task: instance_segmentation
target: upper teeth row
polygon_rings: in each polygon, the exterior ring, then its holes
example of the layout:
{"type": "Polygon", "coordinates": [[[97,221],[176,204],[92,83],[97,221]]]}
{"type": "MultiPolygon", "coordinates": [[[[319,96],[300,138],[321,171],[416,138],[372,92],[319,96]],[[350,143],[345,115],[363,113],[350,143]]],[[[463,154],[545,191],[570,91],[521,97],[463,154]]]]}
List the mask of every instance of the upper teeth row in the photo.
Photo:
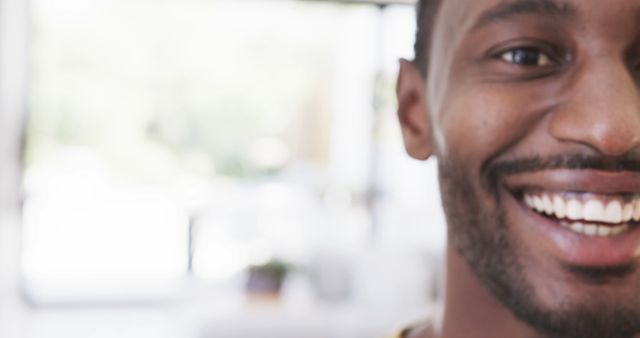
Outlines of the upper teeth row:
{"type": "Polygon", "coordinates": [[[613,200],[605,204],[600,199],[592,198],[586,198],[582,201],[575,198],[566,198],[559,194],[543,194],[539,195],[525,194],[524,199],[527,206],[539,212],[554,216],[560,219],[566,218],[570,220],[595,222],[615,224],[626,223],[632,221],[640,221],[640,199],[636,199],[626,202],[622,202],[619,200],[613,200]]]}

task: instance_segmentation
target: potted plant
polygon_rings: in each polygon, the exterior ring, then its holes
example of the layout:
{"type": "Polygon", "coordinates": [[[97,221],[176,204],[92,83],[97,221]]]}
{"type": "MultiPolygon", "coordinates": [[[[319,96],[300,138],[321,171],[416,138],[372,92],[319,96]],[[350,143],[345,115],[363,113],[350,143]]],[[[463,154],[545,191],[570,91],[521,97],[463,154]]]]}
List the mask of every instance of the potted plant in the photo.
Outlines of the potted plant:
{"type": "Polygon", "coordinates": [[[248,269],[248,277],[246,287],[247,293],[251,295],[268,296],[279,296],[282,288],[283,283],[287,275],[290,270],[290,266],[286,263],[280,260],[274,259],[264,264],[258,265],[251,265],[248,269]]]}

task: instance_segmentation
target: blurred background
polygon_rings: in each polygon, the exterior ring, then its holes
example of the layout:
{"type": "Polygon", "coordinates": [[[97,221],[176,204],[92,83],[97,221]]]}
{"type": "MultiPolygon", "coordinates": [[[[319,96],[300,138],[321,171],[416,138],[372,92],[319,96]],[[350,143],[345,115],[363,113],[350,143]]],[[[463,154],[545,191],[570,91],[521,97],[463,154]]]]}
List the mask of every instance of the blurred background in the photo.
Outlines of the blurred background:
{"type": "Polygon", "coordinates": [[[415,29],[414,1],[265,0],[0,0],[0,338],[211,338],[380,338],[401,326],[432,315],[438,303],[445,232],[434,161],[414,162],[405,154],[395,112],[394,89],[399,57],[412,58],[415,29]]]}

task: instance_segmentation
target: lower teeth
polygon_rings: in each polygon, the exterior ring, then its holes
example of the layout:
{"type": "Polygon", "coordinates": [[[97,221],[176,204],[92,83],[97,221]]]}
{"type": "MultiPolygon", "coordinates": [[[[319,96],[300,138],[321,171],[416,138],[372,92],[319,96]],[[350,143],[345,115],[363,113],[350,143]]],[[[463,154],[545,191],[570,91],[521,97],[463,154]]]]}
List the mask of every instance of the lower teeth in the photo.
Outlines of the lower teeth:
{"type": "Polygon", "coordinates": [[[571,230],[577,233],[593,237],[599,236],[600,237],[609,237],[618,235],[625,232],[630,228],[629,224],[620,225],[616,226],[611,226],[591,224],[585,224],[578,222],[569,223],[569,222],[562,221],[561,224],[562,226],[571,230]]]}

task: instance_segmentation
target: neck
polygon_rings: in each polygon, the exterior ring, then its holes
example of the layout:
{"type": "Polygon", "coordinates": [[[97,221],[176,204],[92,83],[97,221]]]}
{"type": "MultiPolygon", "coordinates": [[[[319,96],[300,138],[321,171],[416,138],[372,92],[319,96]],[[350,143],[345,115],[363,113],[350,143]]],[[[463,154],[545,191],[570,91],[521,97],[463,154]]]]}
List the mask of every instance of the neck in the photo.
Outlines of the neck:
{"type": "Polygon", "coordinates": [[[444,309],[439,338],[510,338],[514,337],[531,338],[538,338],[543,337],[525,323],[515,318],[509,310],[500,303],[495,298],[475,275],[466,262],[450,245],[447,251],[446,287],[444,309]]]}

